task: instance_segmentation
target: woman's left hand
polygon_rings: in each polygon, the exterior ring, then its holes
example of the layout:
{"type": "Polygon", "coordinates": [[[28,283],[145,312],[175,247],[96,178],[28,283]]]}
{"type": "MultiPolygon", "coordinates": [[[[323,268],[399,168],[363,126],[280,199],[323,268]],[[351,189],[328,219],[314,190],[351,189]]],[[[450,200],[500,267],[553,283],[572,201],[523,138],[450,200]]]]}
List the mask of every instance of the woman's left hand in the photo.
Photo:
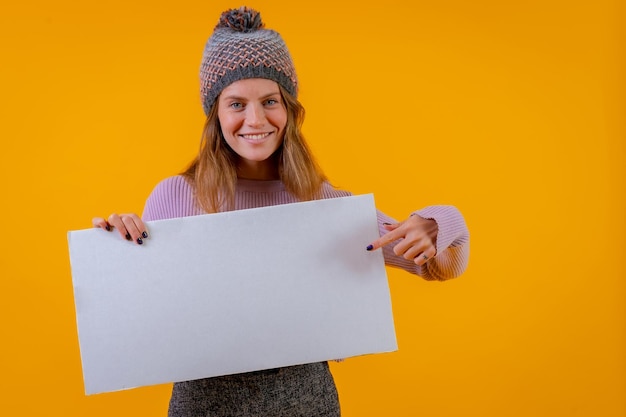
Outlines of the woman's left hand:
{"type": "Polygon", "coordinates": [[[431,219],[426,219],[414,214],[404,221],[396,224],[384,224],[385,229],[390,231],[373,242],[367,248],[367,250],[375,250],[398,240],[401,240],[393,247],[393,251],[397,256],[401,256],[408,260],[412,260],[418,265],[423,265],[437,254],[436,244],[438,229],[437,222],[431,219]]]}

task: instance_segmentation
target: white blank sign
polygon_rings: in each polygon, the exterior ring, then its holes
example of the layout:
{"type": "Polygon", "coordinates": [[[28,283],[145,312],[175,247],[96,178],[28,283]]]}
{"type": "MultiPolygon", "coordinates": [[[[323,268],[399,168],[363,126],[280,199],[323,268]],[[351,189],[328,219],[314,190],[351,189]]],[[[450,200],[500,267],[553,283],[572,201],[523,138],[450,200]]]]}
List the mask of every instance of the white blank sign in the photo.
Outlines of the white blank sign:
{"type": "Polygon", "coordinates": [[[68,232],[69,249],[85,390],[89,394],[301,364],[397,350],[387,278],[381,251],[367,252],[365,247],[379,236],[373,195],[363,195],[148,222],[150,236],[142,246],[121,239],[117,232],[107,233],[97,228],[68,232]]]}

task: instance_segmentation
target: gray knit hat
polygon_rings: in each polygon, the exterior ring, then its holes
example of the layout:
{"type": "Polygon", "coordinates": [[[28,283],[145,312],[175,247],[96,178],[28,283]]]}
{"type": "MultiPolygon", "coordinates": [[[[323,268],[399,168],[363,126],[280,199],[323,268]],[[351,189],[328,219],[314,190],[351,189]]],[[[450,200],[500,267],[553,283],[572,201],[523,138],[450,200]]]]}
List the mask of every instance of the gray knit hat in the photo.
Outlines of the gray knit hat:
{"type": "Polygon", "coordinates": [[[200,84],[201,100],[205,114],[208,115],[212,106],[222,90],[235,81],[251,78],[263,78],[275,81],[293,95],[297,96],[297,77],[291,56],[280,34],[272,30],[265,29],[259,12],[245,6],[238,9],[231,9],[222,13],[219,21],[205,47],[200,70],[200,84]]]}

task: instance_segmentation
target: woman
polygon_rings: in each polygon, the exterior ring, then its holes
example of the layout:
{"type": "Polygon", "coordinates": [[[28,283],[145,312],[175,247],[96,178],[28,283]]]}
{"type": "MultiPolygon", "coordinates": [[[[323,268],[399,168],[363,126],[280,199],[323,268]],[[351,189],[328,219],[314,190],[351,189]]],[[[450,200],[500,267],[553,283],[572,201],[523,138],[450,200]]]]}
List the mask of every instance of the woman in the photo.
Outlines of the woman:
{"type": "MultiPolygon", "coordinates": [[[[94,226],[108,230],[117,229],[121,236],[140,244],[149,236],[144,221],[299,202],[307,200],[348,196],[348,192],[337,190],[330,185],[312,155],[301,133],[304,111],[297,99],[297,78],[291,57],[280,35],[264,28],[258,12],[244,7],[224,12],[206,45],[200,71],[202,105],[207,116],[200,152],[184,173],[166,179],[157,185],[147,200],[142,218],[132,213],[92,219],[94,226]]],[[[169,416],[339,416],[340,410],[335,384],[326,362],[175,383],[169,409],[169,416]]],[[[453,206],[431,206],[418,211],[399,223],[382,213],[378,214],[380,237],[363,250],[376,250],[382,248],[386,264],[404,269],[429,280],[443,280],[459,276],[466,268],[469,250],[469,236],[462,215],[453,206]]]]}

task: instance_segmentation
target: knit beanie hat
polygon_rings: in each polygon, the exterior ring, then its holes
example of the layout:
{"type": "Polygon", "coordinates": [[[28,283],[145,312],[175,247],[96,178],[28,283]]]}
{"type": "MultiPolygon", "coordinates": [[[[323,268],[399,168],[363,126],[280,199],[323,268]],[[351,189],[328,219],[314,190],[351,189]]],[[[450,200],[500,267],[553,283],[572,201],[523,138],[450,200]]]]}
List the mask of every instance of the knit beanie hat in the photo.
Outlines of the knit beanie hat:
{"type": "Polygon", "coordinates": [[[272,30],[265,29],[259,12],[245,6],[238,9],[231,9],[222,13],[219,21],[205,46],[200,71],[200,84],[201,100],[205,114],[208,115],[216,99],[225,87],[238,80],[252,78],[262,78],[275,81],[293,95],[297,96],[297,78],[294,66],[288,50],[280,34],[272,30]]]}

